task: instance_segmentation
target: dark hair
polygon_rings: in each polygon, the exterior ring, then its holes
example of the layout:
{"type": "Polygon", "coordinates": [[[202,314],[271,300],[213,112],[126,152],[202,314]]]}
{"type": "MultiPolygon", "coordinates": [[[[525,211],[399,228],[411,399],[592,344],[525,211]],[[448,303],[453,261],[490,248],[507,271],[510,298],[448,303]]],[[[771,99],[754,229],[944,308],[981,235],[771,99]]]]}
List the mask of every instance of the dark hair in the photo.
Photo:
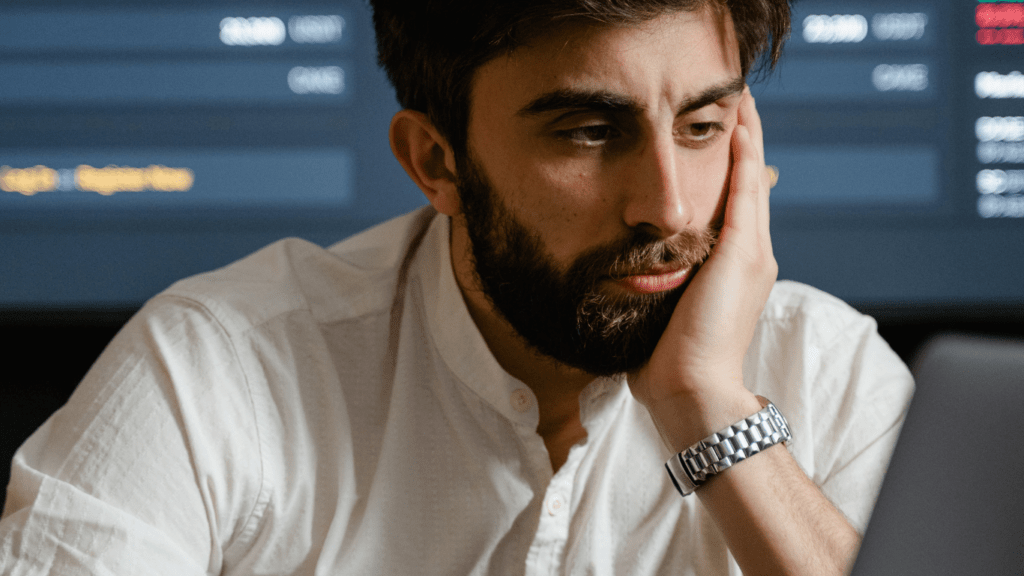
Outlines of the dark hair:
{"type": "Polygon", "coordinates": [[[379,61],[395,88],[398,101],[403,107],[424,112],[452,147],[457,160],[465,158],[471,86],[474,74],[478,68],[503,52],[508,52],[570,20],[589,20],[597,23],[614,24],[643,22],[671,12],[694,11],[709,6],[729,9],[739,42],[742,71],[745,76],[759,61],[770,69],[777,61],[790,27],[789,0],[387,0],[370,0],[373,9],[379,61]]]}

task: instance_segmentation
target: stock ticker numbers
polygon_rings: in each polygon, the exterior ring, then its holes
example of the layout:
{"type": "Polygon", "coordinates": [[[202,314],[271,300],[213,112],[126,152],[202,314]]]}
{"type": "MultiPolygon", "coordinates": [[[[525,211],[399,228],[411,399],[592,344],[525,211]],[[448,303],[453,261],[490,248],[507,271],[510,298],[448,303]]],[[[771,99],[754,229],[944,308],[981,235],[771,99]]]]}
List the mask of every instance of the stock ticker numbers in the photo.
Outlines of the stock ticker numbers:
{"type": "MultiPolygon", "coordinates": [[[[810,0],[795,6],[793,55],[799,65],[812,66],[814,61],[800,61],[804,54],[815,51],[816,60],[828,58],[830,67],[818,70],[818,81],[823,85],[842,86],[841,92],[855,108],[887,105],[894,110],[919,108],[930,109],[929,114],[941,115],[945,102],[969,98],[957,107],[946,133],[923,134],[922,142],[912,144],[924,153],[915,158],[932,157],[932,162],[915,162],[901,150],[891,151],[904,169],[922,176],[948,162],[975,162],[973,188],[975,217],[983,219],[1024,219],[1024,69],[1019,48],[1024,42],[1024,0],[1004,1],[979,0],[967,6],[954,2],[920,1],[883,2],[810,0]],[[973,38],[954,37],[952,32],[962,20],[973,18],[973,38]],[[958,22],[943,23],[944,14],[958,22]]],[[[912,194],[926,179],[915,177],[905,187],[890,186],[895,197],[925,198],[924,192],[912,194]]],[[[967,206],[961,185],[945,184],[944,196],[949,206],[967,206]]],[[[939,189],[944,186],[938,177],[926,184],[934,190],[933,202],[943,202],[939,189]]],[[[896,182],[894,175],[888,175],[882,186],[896,182]]],[[[827,87],[818,89],[826,98],[839,96],[827,93],[827,87]]],[[[836,110],[836,119],[852,111],[836,110]]],[[[876,145],[882,150],[884,137],[880,137],[876,145]]]]}
{"type": "MultiPolygon", "coordinates": [[[[310,202],[325,202],[321,190],[333,190],[334,208],[352,200],[354,175],[357,166],[377,177],[381,161],[365,145],[368,127],[347,128],[392,103],[364,97],[369,77],[383,77],[372,62],[373,42],[365,6],[356,0],[276,2],[114,3],[97,10],[84,0],[0,3],[0,203],[15,209],[62,201],[121,206],[126,197],[151,197],[185,206],[218,196],[243,205],[247,197],[287,204],[304,193],[282,175],[297,173],[310,202]],[[330,132],[322,119],[328,114],[343,128],[330,132]],[[18,135],[31,133],[33,145],[22,145],[18,135]],[[141,118],[142,129],[122,128],[141,118]],[[35,126],[49,122],[48,136],[35,126]],[[78,126],[62,133],[61,124],[78,126]],[[127,109],[136,120],[122,118],[127,109]]],[[[1024,69],[1019,50],[1024,41],[1024,0],[803,0],[794,4],[792,36],[777,73],[754,90],[760,110],[786,119],[771,128],[769,154],[788,179],[772,198],[778,213],[894,210],[918,219],[939,212],[964,220],[1024,217],[1021,183],[1024,159],[1024,69]]],[[[378,136],[386,131],[386,119],[377,126],[378,136]]]]}
{"type": "Polygon", "coordinates": [[[1000,1],[992,2],[981,0],[975,10],[975,18],[978,28],[976,37],[979,45],[1011,45],[1015,46],[1024,45],[1024,2],[1019,1],[1000,1]]]}
{"type": "Polygon", "coordinates": [[[238,46],[281,45],[289,38],[298,44],[335,44],[341,41],[346,21],[339,15],[303,15],[290,17],[287,24],[279,17],[226,17],[221,20],[219,38],[225,45],[238,46]]]}
{"type": "Polygon", "coordinates": [[[20,208],[53,207],[59,202],[129,209],[149,202],[186,208],[214,203],[237,206],[250,202],[285,205],[290,201],[342,207],[350,201],[355,146],[343,144],[344,136],[322,136],[323,143],[295,146],[305,138],[303,127],[328,125],[322,118],[343,118],[353,104],[353,83],[366,76],[353,72],[363,21],[354,2],[277,2],[253,8],[240,3],[214,2],[191,7],[159,2],[96,7],[85,1],[0,3],[0,213],[20,208]],[[311,190],[294,191],[287,183],[298,178],[311,190]],[[247,132],[232,132],[240,124],[247,132]]]}
{"type": "Polygon", "coordinates": [[[979,2],[975,8],[976,42],[983,50],[974,66],[973,91],[980,114],[974,121],[974,135],[976,139],[976,159],[979,166],[975,178],[977,194],[977,213],[981,218],[1024,219],[1024,115],[1024,77],[1022,73],[1020,48],[1024,43],[1024,1],[979,2]]]}
{"type": "MultiPolygon", "coordinates": [[[[920,12],[894,13],[890,12],[878,12],[868,17],[862,14],[810,14],[802,20],[802,38],[809,44],[858,44],[870,38],[880,42],[905,42],[923,39],[928,25],[928,14],[920,12]]],[[[895,64],[889,63],[879,63],[872,68],[871,83],[879,92],[899,91],[924,91],[928,86],[929,67],[924,63],[895,64]]]]}
{"type": "Polygon", "coordinates": [[[787,187],[773,194],[773,210],[788,217],[786,209],[807,219],[842,218],[862,212],[878,214],[921,214],[943,203],[944,185],[940,175],[948,132],[939,120],[948,93],[944,37],[948,24],[948,7],[936,1],[807,0],[794,3],[792,35],[776,71],[766,82],[753,84],[752,91],[772,130],[766,132],[766,157],[789,178],[787,187]]]}

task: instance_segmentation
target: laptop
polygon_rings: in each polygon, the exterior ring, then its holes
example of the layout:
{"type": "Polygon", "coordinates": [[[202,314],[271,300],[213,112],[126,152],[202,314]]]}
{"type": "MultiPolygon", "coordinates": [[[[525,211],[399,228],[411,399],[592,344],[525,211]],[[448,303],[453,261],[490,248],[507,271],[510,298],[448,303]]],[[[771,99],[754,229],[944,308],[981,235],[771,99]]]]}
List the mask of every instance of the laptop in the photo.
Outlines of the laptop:
{"type": "Polygon", "coordinates": [[[1024,575],[1024,342],[957,335],[934,338],[924,349],[914,367],[917,387],[851,576],[897,575],[902,576],[1024,575]]]}

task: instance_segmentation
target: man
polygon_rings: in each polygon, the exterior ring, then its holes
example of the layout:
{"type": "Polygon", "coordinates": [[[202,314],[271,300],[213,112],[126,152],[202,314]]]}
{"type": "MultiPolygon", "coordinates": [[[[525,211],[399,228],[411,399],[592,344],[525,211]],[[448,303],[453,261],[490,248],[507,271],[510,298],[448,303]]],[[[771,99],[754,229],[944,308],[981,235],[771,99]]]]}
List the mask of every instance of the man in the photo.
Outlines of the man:
{"type": "Polygon", "coordinates": [[[395,155],[432,205],[325,250],[297,241],[280,242],[228,268],[181,282],[152,300],[115,340],[73,397],[16,455],[0,538],[0,564],[7,573],[440,574],[840,574],[854,554],[912,386],[906,369],[874,332],[874,323],[826,295],[793,283],[777,283],[768,225],[769,174],[764,165],[760,121],[744,79],[762,48],[776,56],[789,22],[786,3],[605,2],[399,3],[380,0],[374,7],[381,58],[405,107],[392,121],[390,136],[395,155]],[[727,451],[743,455],[702,471],[670,457],[720,429],[738,437],[727,451]],[[790,420],[787,427],[758,395],[769,397],[790,420]]]}

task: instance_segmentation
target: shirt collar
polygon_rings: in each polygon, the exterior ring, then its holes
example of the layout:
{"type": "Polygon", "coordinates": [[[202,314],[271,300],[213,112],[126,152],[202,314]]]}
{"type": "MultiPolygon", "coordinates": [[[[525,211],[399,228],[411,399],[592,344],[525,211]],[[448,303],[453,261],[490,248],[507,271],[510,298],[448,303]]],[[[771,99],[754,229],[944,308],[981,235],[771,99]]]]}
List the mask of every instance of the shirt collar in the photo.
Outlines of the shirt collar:
{"type": "Polygon", "coordinates": [[[423,291],[423,300],[430,332],[438,352],[454,376],[511,421],[535,429],[539,419],[536,398],[526,385],[506,372],[495,359],[471,316],[455,279],[450,252],[450,219],[442,214],[433,219],[423,243],[417,267],[423,291]]]}

